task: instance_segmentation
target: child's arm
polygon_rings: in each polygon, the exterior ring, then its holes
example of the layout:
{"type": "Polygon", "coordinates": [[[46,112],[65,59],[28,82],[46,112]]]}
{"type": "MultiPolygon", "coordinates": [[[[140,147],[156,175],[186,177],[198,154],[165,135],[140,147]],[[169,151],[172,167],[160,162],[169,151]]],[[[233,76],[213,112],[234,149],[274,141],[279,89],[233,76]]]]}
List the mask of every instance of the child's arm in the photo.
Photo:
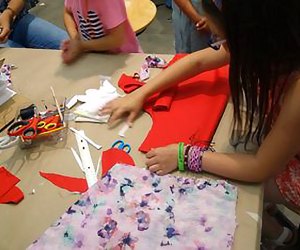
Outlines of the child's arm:
{"type": "Polygon", "coordinates": [[[80,41],[80,45],[82,52],[97,51],[107,51],[119,48],[123,43],[124,42],[125,32],[125,22],[124,22],[119,25],[118,26],[107,31],[107,35],[101,38],[97,39],[88,40],[86,41],[82,40],[80,41]]]}
{"type": "MultiPolygon", "coordinates": [[[[232,154],[205,152],[202,159],[202,167],[204,171],[228,178],[250,182],[262,182],[279,173],[284,169],[288,161],[300,151],[300,135],[299,131],[300,125],[300,80],[291,86],[287,94],[279,116],[274,126],[260,147],[255,155],[241,154],[236,153],[232,154]]],[[[177,163],[177,156],[178,148],[177,143],[166,147],[154,149],[147,153],[147,159],[146,164],[153,173],[159,171],[160,175],[166,174],[176,169],[177,163]]]]}
{"type": "Polygon", "coordinates": [[[299,131],[300,125],[300,105],[299,101],[300,97],[300,79],[289,88],[289,89],[277,120],[272,129],[260,147],[256,155],[228,154],[224,154],[204,153],[203,162],[203,169],[211,173],[238,180],[256,182],[261,182],[277,174],[284,169],[288,161],[300,151],[300,135],[299,131]]]}
{"type": "Polygon", "coordinates": [[[78,38],[78,32],[77,27],[72,14],[65,6],[64,11],[64,24],[66,29],[68,33],[70,38],[73,39],[78,38]]]}
{"type": "Polygon", "coordinates": [[[124,115],[128,116],[127,121],[131,124],[139,113],[142,108],[144,101],[153,94],[168,88],[173,85],[185,80],[202,72],[226,65],[229,61],[229,55],[222,46],[220,50],[216,51],[210,48],[195,52],[185,57],[164,70],[157,76],[147,82],[147,84],[124,97],[113,101],[109,103],[101,110],[101,114],[111,114],[110,123],[114,123],[118,119],[122,118],[124,115]]]}
{"type": "Polygon", "coordinates": [[[0,35],[0,42],[2,43],[6,42],[11,31],[10,28],[11,23],[15,20],[14,19],[20,12],[24,7],[24,1],[22,0],[11,0],[10,2],[9,0],[8,6],[0,15],[0,25],[2,29],[0,35]]]}
{"type": "Polygon", "coordinates": [[[190,0],[174,0],[174,1],[176,4],[195,25],[196,25],[198,29],[206,28],[206,18],[200,15],[197,11],[192,4],[190,0]]]}

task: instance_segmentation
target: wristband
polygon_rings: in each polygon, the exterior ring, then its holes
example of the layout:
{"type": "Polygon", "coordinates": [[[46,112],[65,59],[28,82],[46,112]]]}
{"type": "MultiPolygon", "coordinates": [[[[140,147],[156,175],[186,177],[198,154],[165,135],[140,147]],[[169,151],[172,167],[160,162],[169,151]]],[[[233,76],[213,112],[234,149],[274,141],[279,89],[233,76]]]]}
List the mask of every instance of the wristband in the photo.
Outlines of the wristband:
{"type": "Polygon", "coordinates": [[[181,141],[178,145],[178,169],[179,171],[183,171],[185,170],[184,165],[184,143],[182,142],[181,141]]]}

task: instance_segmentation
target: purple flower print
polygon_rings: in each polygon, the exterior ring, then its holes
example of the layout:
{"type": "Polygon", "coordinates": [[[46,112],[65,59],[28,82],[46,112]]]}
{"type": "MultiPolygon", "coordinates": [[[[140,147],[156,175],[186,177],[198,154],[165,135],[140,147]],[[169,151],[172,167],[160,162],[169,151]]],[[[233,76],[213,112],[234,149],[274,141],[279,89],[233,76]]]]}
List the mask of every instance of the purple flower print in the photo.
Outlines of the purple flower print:
{"type": "Polygon", "coordinates": [[[110,239],[114,233],[117,229],[117,223],[116,221],[111,219],[110,217],[106,217],[106,221],[103,227],[99,230],[98,229],[97,235],[102,238],[110,239]]]}
{"type": "Polygon", "coordinates": [[[111,174],[109,171],[106,176],[102,179],[102,182],[99,182],[99,187],[100,191],[104,192],[105,193],[109,193],[114,190],[114,189],[118,183],[116,179],[112,178],[111,174]]]}
{"type": "Polygon", "coordinates": [[[204,214],[202,217],[201,215],[199,222],[201,226],[205,226],[205,225],[207,221],[207,218],[204,214]]]}
{"type": "Polygon", "coordinates": [[[170,226],[166,228],[166,234],[165,236],[170,239],[171,238],[175,236],[181,235],[175,230],[176,229],[171,226],[170,226]]]}
{"type": "Polygon", "coordinates": [[[129,179],[128,178],[124,178],[124,179],[126,182],[127,183],[122,183],[120,186],[120,196],[123,197],[124,197],[126,192],[128,192],[128,188],[133,188],[134,186],[133,182],[129,179]]]}
{"type": "Polygon", "coordinates": [[[67,214],[71,214],[76,213],[76,210],[72,209],[72,206],[70,207],[69,208],[66,212],[67,214]]]}
{"type": "Polygon", "coordinates": [[[206,227],[205,230],[205,232],[209,232],[214,228],[212,227],[206,227]]]}
{"type": "Polygon", "coordinates": [[[146,213],[142,211],[138,211],[136,214],[136,218],[138,223],[138,230],[140,231],[144,231],[148,229],[149,227],[150,222],[150,218],[149,214],[146,213]]]}
{"type": "Polygon", "coordinates": [[[121,239],[120,238],[119,243],[118,245],[119,249],[126,249],[126,246],[128,246],[132,249],[136,248],[135,247],[135,243],[139,240],[137,239],[139,238],[131,236],[130,233],[125,233],[121,239]]]}

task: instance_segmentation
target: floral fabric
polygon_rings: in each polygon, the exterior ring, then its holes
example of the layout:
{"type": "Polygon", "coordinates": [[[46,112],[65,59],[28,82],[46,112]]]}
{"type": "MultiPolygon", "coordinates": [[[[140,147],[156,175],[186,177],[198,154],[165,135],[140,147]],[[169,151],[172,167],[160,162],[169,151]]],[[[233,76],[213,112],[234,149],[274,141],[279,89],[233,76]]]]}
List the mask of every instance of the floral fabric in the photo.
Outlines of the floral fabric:
{"type": "Polygon", "coordinates": [[[237,196],[237,188],[223,180],[214,180],[190,178],[167,175],[161,177],[151,173],[145,169],[118,164],[105,176],[92,187],[76,202],[38,239],[27,249],[111,249],[115,250],[128,249],[217,249],[231,249],[236,225],[235,216],[235,211],[237,196]]]}

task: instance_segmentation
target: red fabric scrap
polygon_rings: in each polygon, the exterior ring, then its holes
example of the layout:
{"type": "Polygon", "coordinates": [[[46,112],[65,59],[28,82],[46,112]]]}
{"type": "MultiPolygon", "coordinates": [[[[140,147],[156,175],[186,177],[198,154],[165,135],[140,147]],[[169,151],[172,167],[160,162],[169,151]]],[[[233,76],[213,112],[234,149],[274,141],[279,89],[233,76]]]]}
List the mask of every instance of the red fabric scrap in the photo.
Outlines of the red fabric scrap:
{"type": "Polygon", "coordinates": [[[0,203],[4,204],[7,203],[14,203],[16,204],[23,200],[24,196],[23,192],[17,187],[15,185],[21,180],[9,172],[6,168],[1,166],[0,169],[0,203]]]}
{"type": "Polygon", "coordinates": [[[85,178],[79,178],[66,176],[57,174],[41,172],[40,170],[40,175],[51,182],[55,185],[59,187],[67,190],[71,192],[78,192],[83,193],[88,190],[88,186],[85,178]]]}
{"type": "Polygon", "coordinates": [[[134,161],[130,155],[124,151],[116,148],[111,148],[103,152],[102,157],[102,176],[104,176],[114,165],[118,163],[130,165],[135,166],[135,162],[134,161]]]}

